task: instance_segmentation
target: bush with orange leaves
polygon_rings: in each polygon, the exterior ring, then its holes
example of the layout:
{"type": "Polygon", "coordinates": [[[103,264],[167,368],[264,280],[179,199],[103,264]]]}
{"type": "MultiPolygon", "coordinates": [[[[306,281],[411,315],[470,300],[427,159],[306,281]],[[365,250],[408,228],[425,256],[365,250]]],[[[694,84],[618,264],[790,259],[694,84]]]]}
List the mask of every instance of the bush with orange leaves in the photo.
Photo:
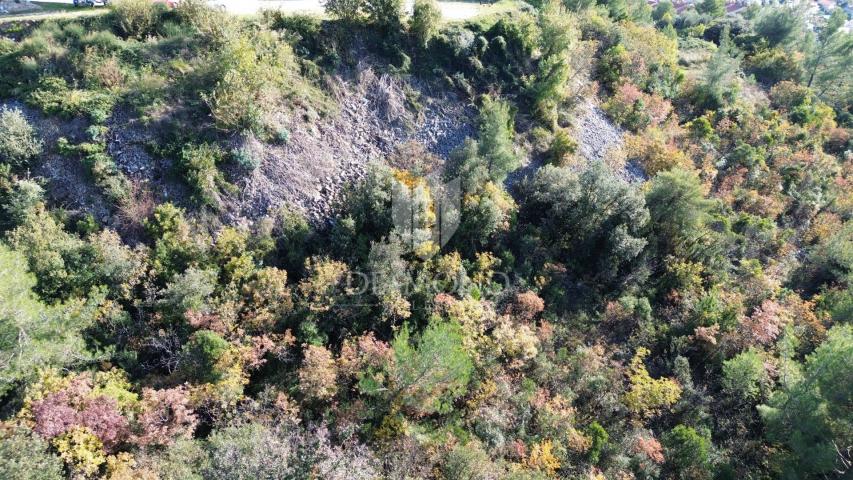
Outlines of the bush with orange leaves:
{"type": "Polygon", "coordinates": [[[653,176],[659,172],[670,170],[674,168],[693,169],[693,164],[689,157],[679,149],[671,137],[663,129],[651,127],[638,134],[626,136],[627,158],[636,160],[641,164],[648,175],[653,176]]]}
{"type": "Polygon", "coordinates": [[[368,395],[377,393],[387,386],[387,373],[393,369],[394,360],[394,352],[390,345],[386,342],[376,339],[373,331],[355,338],[348,338],[343,343],[338,361],[339,373],[342,379],[354,382],[360,392],[368,395]]]}
{"type": "Polygon", "coordinates": [[[530,290],[525,292],[517,293],[509,304],[507,304],[504,310],[505,314],[513,316],[514,318],[523,322],[528,322],[534,320],[545,308],[544,300],[535,293],[530,290]]]}
{"type": "Polygon", "coordinates": [[[739,325],[740,337],[746,345],[767,345],[774,341],[781,332],[782,327],[787,321],[787,315],[778,303],[772,300],[766,300],[748,317],[742,318],[739,325]]]}
{"type": "Polygon", "coordinates": [[[613,119],[616,123],[632,131],[637,132],[647,127],[658,127],[668,118],[672,110],[670,102],[657,95],[651,95],[643,92],[633,84],[626,83],[620,85],[612,97],[604,104],[603,108],[613,119]]]}
{"type": "Polygon", "coordinates": [[[299,390],[308,400],[327,400],[333,397],[337,391],[336,381],[337,377],[336,364],[331,352],[323,346],[307,345],[304,349],[304,358],[298,373],[299,381],[299,390]]]}

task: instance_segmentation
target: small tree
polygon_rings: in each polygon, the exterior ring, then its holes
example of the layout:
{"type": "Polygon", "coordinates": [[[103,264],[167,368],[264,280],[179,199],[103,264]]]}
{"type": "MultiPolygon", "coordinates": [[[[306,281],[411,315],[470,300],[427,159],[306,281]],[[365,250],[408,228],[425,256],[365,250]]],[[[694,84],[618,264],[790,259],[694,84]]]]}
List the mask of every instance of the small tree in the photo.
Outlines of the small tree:
{"type": "Polygon", "coordinates": [[[336,394],[336,382],[337,374],[335,361],[330,351],[322,346],[309,345],[305,347],[303,363],[299,370],[299,389],[308,399],[317,400],[328,400],[336,394]]]}
{"type": "Polygon", "coordinates": [[[155,3],[148,0],[118,0],[113,5],[113,11],[115,18],[116,27],[125,37],[143,38],[152,32],[158,20],[159,14],[159,8],[155,3]]]}
{"type": "Polygon", "coordinates": [[[631,362],[629,372],[630,389],[625,396],[625,402],[629,410],[645,416],[650,416],[672,406],[681,396],[682,388],[675,380],[667,378],[652,379],[642,361],[650,353],[646,348],[640,347],[631,362]]]}
{"type": "Polygon", "coordinates": [[[589,451],[589,459],[592,464],[596,464],[600,461],[601,454],[609,440],[609,435],[607,432],[597,421],[593,421],[589,426],[587,430],[588,436],[592,442],[589,451]]]}
{"type": "Polygon", "coordinates": [[[438,28],[439,23],[441,20],[441,12],[435,0],[415,0],[413,9],[413,13],[409,25],[410,31],[420,46],[426,47],[438,28]]]}
{"type": "Polygon", "coordinates": [[[567,93],[567,83],[571,75],[570,54],[570,47],[575,43],[577,35],[573,19],[567,15],[565,9],[561,3],[556,1],[550,1],[541,10],[538,21],[541,33],[539,42],[542,53],[538,66],[538,70],[530,87],[530,94],[535,105],[536,113],[545,124],[553,128],[557,121],[556,107],[565,100],[567,93]]]}
{"type": "Polygon", "coordinates": [[[750,402],[758,399],[764,389],[769,385],[770,379],[765,368],[765,358],[761,351],[754,349],[750,349],[723,363],[723,372],[722,385],[724,390],[735,398],[746,402],[750,402]]]}
{"type": "Polygon", "coordinates": [[[42,143],[37,137],[33,128],[19,109],[12,109],[5,107],[0,110],[0,163],[7,163],[15,167],[24,166],[42,151],[42,143]]]}
{"type": "Polygon", "coordinates": [[[365,0],[363,7],[370,21],[379,26],[388,28],[400,26],[403,8],[403,0],[365,0]]]}
{"type": "Polygon", "coordinates": [[[728,26],[722,33],[720,45],[708,63],[702,76],[702,80],[698,87],[700,96],[697,100],[707,108],[713,109],[735,100],[739,87],[739,81],[741,55],[730,36],[728,26]]]}
{"type": "Polygon", "coordinates": [[[674,474],[676,478],[696,480],[705,479],[710,477],[709,469],[711,444],[710,440],[706,435],[702,435],[693,428],[682,425],[678,425],[663,436],[663,441],[666,451],[665,456],[667,464],[674,474]]]}
{"type": "Polygon", "coordinates": [[[465,153],[462,168],[462,174],[466,183],[465,188],[471,190],[473,186],[479,186],[489,180],[499,184],[503,182],[509,172],[518,167],[520,160],[513,147],[514,124],[510,106],[508,102],[486,96],[480,108],[478,121],[479,125],[479,141],[470,145],[477,149],[469,148],[465,153]]]}
{"type": "MultiPolygon", "coordinates": [[[[650,213],[651,239],[658,255],[662,258],[667,255],[683,256],[689,252],[697,252],[700,240],[706,237],[705,230],[706,224],[709,220],[713,203],[704,197],[700,180],[695,174],[686,170],[675,169],[658,174],[651,182],[651,187],[646,194],[646,204],[650,213]]],[[[687,258],[695,259],[692,255],[687,258]]]]}
{"type": "Polygon", "coordinates": [[[463,346],[461,328],[455,323],[433,321],[422,333],[415,347],[411,342],[408,327],[404,327],[397,335],[392,343],[396,359],[394,374],[397,392],[403,404],[423,414],[449,411],[453,400],[463,394],[473,371],[473,363],[463,346]]]}
{"type": "Polygon", "coordinates": [[[347,22],[353,22],[362,16],[365,0],[327,0],[323,3],[325,12],[331,16],[347,22]]]}

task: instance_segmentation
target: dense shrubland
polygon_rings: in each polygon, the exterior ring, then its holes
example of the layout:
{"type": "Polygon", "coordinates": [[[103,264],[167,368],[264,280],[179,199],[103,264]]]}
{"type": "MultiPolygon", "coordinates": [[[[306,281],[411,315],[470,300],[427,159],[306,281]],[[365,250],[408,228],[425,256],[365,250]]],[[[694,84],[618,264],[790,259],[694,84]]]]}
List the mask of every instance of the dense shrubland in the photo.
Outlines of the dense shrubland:
{"type": "Polygon", "coordinates": [[[839,11],[809,28],[798,8],[768,7],[726,15],[723,1],[705,0],[679,14],[666,0],[653,9],[636,0],[539,2],[457,23],[443,23],[433,0],[417,0],[410,18],[396,0],[328,1],[329,20],[272,13],[241,20],[188,0],[172,10],[140,0],[121,0],[106,15],[21,25],[0,36],[0,98],[16,101],[0,110],[0,475],[12,479],[100,478],[111,479],[406,479],[622,479],[847,478],[853,471],[853,377],[853,187],[851,76],[853,38],[840,29],[839,11]],[[289,141],[282,114],[319,122],[336,111],[324,80],[367,59],[389,74],[452,90],[477,107],[476,133],[443,165],[423,148],[409,147],[387,162],[378,161],[347,191],[329,222],[313,224],[288,204],[255,221],[231,224],[215,215],[236,178],[258,168],[256,153],[231,141],[238,137],[272,145],[289,141]],[[110,154],[108,139],[118,111],[159,132],[149,153],[171,160],[168,173],[186,185],[187,196],[154,202],[110,154]],[[51,196],[52,181],[31,173],[50,154],[78,163],[122,221],[102,223],[89,212],[68,210],[51,196]],[[625,129],[625,148],[590,164],[577,153],[572,106],[595,95],[608,116],[625,129]],[[46,117],[86,126],[47,142],[36,118],[46,117]],[[438,201],[442,187],[423,178],[430,173],[461,183],[459,207],[438,201]],[[646,180],[628,184],[619,173],[627,161],[642,168],[646,180]],[[402,225],[394,203],[402,192],[411,200],[402,225]],[[433,236],[438,225],[459,224],[451,239],[433,236]],[[513,173],[530,161],[542,166],[520,181],[513,173]]]}

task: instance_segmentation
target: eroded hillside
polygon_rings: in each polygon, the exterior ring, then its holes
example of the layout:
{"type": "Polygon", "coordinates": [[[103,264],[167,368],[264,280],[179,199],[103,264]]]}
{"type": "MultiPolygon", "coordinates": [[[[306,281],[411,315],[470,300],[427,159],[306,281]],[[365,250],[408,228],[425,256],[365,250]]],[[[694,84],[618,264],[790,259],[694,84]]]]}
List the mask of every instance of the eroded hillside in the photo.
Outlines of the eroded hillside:
{"type": "MultiPolygon", "coordinates": [[[[0,21],[0,479],[18,480],[605,480],[846,480],[853,471],[850,362],[853,346],[853,48],[841,8],[820,16],[791,4],[746,7],[714,0],[676,6],[664,0],[511,2],[466,6],[483,14],[455,22],[432,0],[325,0],[322,17],[267,12],[238,18],[203,1],[114,0],[108,7],[0,21]]],[[[261,2],[228,2],[254,11],[261,2]]]]}

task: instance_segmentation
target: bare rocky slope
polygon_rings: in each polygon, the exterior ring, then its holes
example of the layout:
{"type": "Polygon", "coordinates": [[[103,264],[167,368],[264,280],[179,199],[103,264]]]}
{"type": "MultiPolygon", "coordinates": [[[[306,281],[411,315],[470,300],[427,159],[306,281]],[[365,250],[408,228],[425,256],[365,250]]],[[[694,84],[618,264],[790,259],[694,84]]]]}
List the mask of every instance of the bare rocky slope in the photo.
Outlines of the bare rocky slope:
{"type": "MultiPolygon", "coordinates": [[[[251,149],[261,160],[259,167],[250,173],[240,172],[230,176],[237,189],[222,196],[222,219],[228,223],[241,223],[265,216],[286,205],[302,212],[315,224],[325,220],[347,184],[362,179],[370,162],[380,161],[405,142],[418,142],[443,161],[469,137],[474,137],[476,109],[466,100],[451,92],[431,88],[415,80],[377,73],[371,67],[361,66],[348,75],[331,78],[327,89],[337,108],[323,119],[300,112],[285,114],[279,119],[289,132],[288,140],[280,144],[266,144],[251,138],[235,138],[233,147],[251,149]]],[[[57,139],[64,136],[73,142],[87,141],[86,123],[83,119],[65,120],[45,116],[19,102],[8,102],[8,106],[21,109],[37,128],[46,146],[44,159],[31,173],[46,178],[51,201],[69,210],[91,213],[103,223],[115,225],[120,223],[78,160],[59,155],[55,147],[57,139]]],[[[172,159],[153,157],[148,146],[157,139],[157,125],[145,124],[128,111],[118,109],[108,123],[107,149],[119,168],[140,190],[149,191],[160,201],[184,202],[190,193],[172,174],[172,159]]],[[[576,107],[572,129],[578,144],[578,155],[585,161],[604,160],[623,146],[623,131],[609,121],[593,100],[587,98],[576,107]]],[[[510,175],[509,184],[537,171],[541,163],[533,161],[510,175]]],[[[626,181],[633,182],[643,177],[642,171],[629,164],[618,172],[626,181]]]]}
{"type": "Polygon", "coordinates": [[[289,131],[289,140],[281,145],[257,145],[263,158],[259,168],[249,175],[239,180],[237,193],[225,199],[227,215],[232,222],[241,218],[257,218],[286,203],[306,213],[313,222],[324,218],[347,183],[362,178],[370,161],[380,160],[390,154],[397,145],[411,141],[420,143],[437,156],[444,159],[467,138],[475,135],[473,124],[474,108],[462,99],[451,93],[430,91],[428,87],[413,82],[406,84],[401,80],[386,74],[378,75],[369,67],[359,68],[348,80],[338,76],[331,81],[330,92],[338,106],[337,112],[324,119],[287,118],[282,122],[289,131]],[[414,96],[421,109],[413,108],[409,99],[414,96]]]}

